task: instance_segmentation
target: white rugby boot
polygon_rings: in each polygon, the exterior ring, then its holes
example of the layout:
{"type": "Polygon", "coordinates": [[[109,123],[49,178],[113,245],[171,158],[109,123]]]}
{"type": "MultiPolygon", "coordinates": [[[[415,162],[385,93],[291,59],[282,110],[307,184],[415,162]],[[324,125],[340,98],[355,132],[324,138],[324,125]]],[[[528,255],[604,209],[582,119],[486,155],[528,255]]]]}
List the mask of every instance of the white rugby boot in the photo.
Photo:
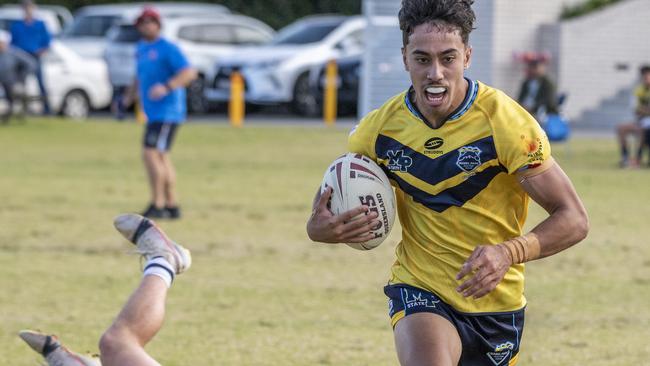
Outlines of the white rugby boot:
{"type": "Polygon", "coordinates": [[[148,260],[158,257],[162,257],[170,263],[174,269],[176,274],[180,274],[190,268],[191,264],[191,255],[189,250],[169,239],[167,235],[151,220],[137,214],[123,214],[118,216],[114,220],[114,226],[126,239],[136,245],[138,253],[148,260]]]}
{"type": "Polygon", "coordinates": [[[27,330],[23,330],[19,332],[20,338],[24,340],[32,349],[43,356],[47,362],[48,366],[101,366],[101,362],[97,356],[85,356],[72,351],[63,346],[55,335],[49,335],[37,331],[27,330]]]}

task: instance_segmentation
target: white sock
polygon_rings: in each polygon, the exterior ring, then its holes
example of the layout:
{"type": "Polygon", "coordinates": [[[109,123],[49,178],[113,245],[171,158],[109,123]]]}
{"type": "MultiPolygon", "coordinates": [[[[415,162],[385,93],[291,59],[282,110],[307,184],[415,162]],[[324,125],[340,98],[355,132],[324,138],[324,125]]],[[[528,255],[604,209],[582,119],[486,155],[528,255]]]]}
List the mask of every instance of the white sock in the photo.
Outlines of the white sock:
{"type": "Polygon", "coordinates": [[[170,287],[173,281],[175,272],[172,266],[165,258],[161,257],[157,257],[149,260],[145,265],[143,273],[143,276],[147,276],[152,275],[160,277],[164,281],[168,288],[170,287]]]}

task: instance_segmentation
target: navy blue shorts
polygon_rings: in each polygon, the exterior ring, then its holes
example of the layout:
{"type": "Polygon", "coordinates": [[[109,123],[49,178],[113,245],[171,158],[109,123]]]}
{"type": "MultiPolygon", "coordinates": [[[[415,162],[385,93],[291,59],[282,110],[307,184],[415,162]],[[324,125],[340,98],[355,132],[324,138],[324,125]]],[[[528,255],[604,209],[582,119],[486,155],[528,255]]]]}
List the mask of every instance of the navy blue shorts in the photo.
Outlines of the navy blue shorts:
{"type": "Polygon", "coordinates": [[[152,123],[147,123],[143,141],[144,148],[152,148],[162,152],[166,152],[170,150],[174,140],[175,135],[179,125],[178,123],[150,122],[152,123]]]}
{"type": "Polygon", "coordinates": [[[471,314],[458,312],[433,293],[411,286],[403,284],[387,285],[383,290],[389,299],[389,314],[393,328],[399,320],[408,315],[420,312],[425,312],[437,314],[449,320],[455,327],[459,333],[462,344],[462,351],[459,366],[504,366],[516,364],[524,325],[524,309],[513,312],[471,314]]]}

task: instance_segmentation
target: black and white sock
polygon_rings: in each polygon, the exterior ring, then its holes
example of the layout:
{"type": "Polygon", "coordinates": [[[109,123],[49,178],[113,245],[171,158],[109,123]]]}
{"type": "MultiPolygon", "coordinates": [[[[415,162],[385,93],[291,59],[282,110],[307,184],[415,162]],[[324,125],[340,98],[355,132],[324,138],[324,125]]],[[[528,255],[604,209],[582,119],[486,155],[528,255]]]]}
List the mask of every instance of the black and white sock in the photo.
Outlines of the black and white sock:
{"type": "Polygon", "coordinates": [[[173,282],[175,274],[175,271],[170,263],[163,257],[156,257],[149,260],[145,265],[143,273],[143,276],[147,276],[152,275],[160,277],[166,284],[168,288],[170,287],[173,282]]]}

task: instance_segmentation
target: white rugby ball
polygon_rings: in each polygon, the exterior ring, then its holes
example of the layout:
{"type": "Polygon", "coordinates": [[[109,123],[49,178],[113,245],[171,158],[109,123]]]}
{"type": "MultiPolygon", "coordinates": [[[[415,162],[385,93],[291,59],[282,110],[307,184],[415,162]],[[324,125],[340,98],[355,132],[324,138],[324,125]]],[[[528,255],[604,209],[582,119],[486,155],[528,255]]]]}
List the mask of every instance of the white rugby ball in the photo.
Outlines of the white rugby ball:
{"type": "Polygon", "coordinates": [[[329,207],[333,214],[338,215],[362,205],[368,206],[370,211],[377,212],[379,223],[372,231],[375,237],[368,241],[361,243],[345,243],[351,247],[360,250],[370,250],[380,245],[386,238],[390,232],[394,223],[396,212],[395,196],[387,176],[377,164],[369,158],[360,154],[347,153],[334,161],[326,171],[321,186],[321,194],[329,187],[334,188],[329,203],[329,207]]]}

